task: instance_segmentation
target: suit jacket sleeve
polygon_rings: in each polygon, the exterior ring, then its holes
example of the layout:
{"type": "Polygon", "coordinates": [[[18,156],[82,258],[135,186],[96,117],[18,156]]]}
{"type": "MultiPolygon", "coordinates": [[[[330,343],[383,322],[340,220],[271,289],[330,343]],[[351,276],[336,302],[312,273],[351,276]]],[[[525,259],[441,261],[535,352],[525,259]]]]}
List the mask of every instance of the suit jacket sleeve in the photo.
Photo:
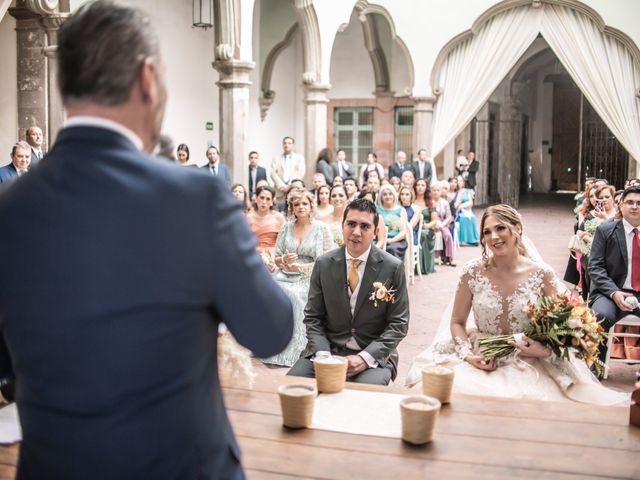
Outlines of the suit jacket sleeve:
{"type": "Polygon", "coordinates": [[[244,217],[241,207],[235,198],[223,188],[221,180],[211,177],[208,181],[217,183],[216,188],[212,188],[208,185],[210,219],[208,233],[212,240],[207,251],[200,258],[210,258],[217,268],[211,270],[210,284],[212,289],[212,308],[226,325],[240,344],[251,350],[259,357],[266,357],[278,353],[284,349],[292,336],[293,326],[293,313],[291,303],[281,288],[276,284],[256,251],[256,241],[244,217]],[[251,301],[242,301],[243,297],[251,301]]]}
{"type": "Polygon", "coordinates": [[[609,231],[601,225],[597,228],[592,242],[591,251],[589,258],[589,274],[591,278],[591,290],[600,292],[610,298],[612,294],[620,289],[611,278],[607,270],[606,258],[608,241],[615,241],[612,239],[608,240],[608,233],[612,235],[613,231],[609,231]]]}
{"type": "Polygon", "coordinates": [[[467,173],[475,173],[478,171],[479,167],[479,162],[475,160],[474,161],[470,163],[467,171],[469,172],[467,173]]]}
{"type": "Polygon", "coordinates": [[[311,275],[308,299],[304,313],[305,314],[304,321],[306,329],[308,344],[307,349],[313,354],[319,351],[331,351],[330,343],[326,335],[326,327],[327,316],[321,280],[319,262],[316,262],[311,275]]]}
{"type": "Polygon", "coordinates": [[[272,181],[276,188],[280,188],[285,185],[283,181],[278,172],[279,167],[282,163],[282,159],[277,157],[273,159],[270,168],[270,176],[272,181]]]}
{"type": "Polygon", "coordinates": [[[396,267],[393,278],[392,286],[396,289],[396,302],[387,306],[387,326],[376,340],[370,343],[364,350],[368,353],[381,365],[385,365],[391,352],[396,349],[398,344],[406,335],[408,330],[409,314],[409,302],[403,263],[399,263],[396,267]]]}

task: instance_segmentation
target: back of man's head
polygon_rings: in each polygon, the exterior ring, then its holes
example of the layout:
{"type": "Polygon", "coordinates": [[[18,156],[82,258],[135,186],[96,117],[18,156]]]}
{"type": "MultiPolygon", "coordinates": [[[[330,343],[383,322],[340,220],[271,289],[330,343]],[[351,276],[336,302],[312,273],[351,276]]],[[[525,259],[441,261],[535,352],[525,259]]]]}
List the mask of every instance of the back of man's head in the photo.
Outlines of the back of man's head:
{"type": "Polygon", "coordinates": [[[137,78],[141,65],[150,58],[157,58],[159,53],[159,40],[148,19],[141,11],[110,0],[100,0],[87,3],[80,7],[62,26],[59,33],[58,50],[59,73],[58,78],[63,103],[67,105],[74,101],[89,102],[106,106],[120,105],[126,101],[137,78]]]}

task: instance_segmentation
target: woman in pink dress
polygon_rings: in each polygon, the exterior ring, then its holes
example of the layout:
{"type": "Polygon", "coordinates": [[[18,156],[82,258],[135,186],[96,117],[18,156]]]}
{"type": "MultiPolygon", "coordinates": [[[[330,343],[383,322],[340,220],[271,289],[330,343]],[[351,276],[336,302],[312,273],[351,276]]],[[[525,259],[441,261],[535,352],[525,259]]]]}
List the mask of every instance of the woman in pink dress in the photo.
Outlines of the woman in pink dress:
{"type": "MultiPolygon", "coordinates": [[[[257,250],[267,257],[273,258],[273,252],[275,248],[277,237],[285,222],[284,216],[280,213],[274,210],[274,206],[275,190],[269,186],[261,186],[256,189],[254,211],[248,214],[247,217],[249,224],[258,241],[257,250]]],[[[270,265],[269,261],[266,265],[270,265]]]]}

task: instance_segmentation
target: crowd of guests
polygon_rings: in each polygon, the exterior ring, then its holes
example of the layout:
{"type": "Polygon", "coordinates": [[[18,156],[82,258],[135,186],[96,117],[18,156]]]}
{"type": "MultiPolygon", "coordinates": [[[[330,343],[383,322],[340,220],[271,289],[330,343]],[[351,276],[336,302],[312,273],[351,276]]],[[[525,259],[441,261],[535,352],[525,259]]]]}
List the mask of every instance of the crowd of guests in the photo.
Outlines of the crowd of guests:
{"type": "MultiPolygon", "coordinates": [[[[455,266],[455,249],[461,245],[477,245],[479,241],[477,221],[471,211],[473,203],[473,189],[462,174],[440,181],[432,181],[433,171],[425,150],[420,150],[414,162],[408,164],[406,154],[401,151],[387,171],[372,151],[358,172],[348,160],[343,149],[334,154],[331,149],[325,148],[319,152],[311,186],[305,184],[306,165],[303,156],[294,152],[294,138],[284,137],[282,154],[274,158],[268,171],[259,165],[258,152],[249,153],[249,185],[235,184],[230,186],[232,193],[242,203],[247,220],[257,240],[257,247],[269,269],[294,306],[295,320],[294,336],[286,350],[273,357],[263,359],[264,363],[282,366],[293,366],[307,343],[303,323],[303,310],[308,298],[310,272],[317,257],[343,244],[342,229],[343,215],[348,204],[355,199],[368,199],[375,207],[381,220],[373,243],[413,269],[413,258],[408,258],[409,245],[418,252],[417,273],[428,274],[436,272],[436,265],[455,266]]],[[[231,183],[226,170],[220,162],[218,149],[210,146],[207,150],[208,165],[201,167],[231,183]]],[[[183,165],[192,165],[187,145],[178,145],[176,159],[183,165]]]]}
{"type": "MultiPolygon", "coordinates": [[[[640,298],[640,240],[637,235],[637,229],[640,219],[640,178],[631,178],[626,181],[622,190],[618,190],[605,179],[586,178],[584,190],[576,195],[576,206],[574,213],[576,217],[575,232],[569,244],[571,252],[564,279],[575,286],[592,306],[607,330],[627,313],[640,313],[636,308],[627,301],[629,297],[640,298]]],[[[625,339],[615,338],[612,352],[612,357],[640,359],[640,343],[637,338],[630,337],[625,339]]],[[[638,327],[627,327],[636,333],[640,333],[638,327]]]]}

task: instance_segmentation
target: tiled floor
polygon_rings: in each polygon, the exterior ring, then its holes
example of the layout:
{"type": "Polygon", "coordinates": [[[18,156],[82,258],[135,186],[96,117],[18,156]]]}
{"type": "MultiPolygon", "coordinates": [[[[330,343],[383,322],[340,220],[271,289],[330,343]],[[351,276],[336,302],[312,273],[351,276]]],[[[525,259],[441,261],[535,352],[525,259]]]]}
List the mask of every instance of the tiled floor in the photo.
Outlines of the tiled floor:
{"type": "MultiPolygon", "coordinates": [[[[430,344],[435,334],[442,314],[451,298],[456,286],[459,273],[465,262],[481,255],[480,247],[464,247],[457,250],[456,268],[441,266],[437,267],[437,272],[417,280],[409,288],[411,318],[408,336],[399,345],[400,364],[396,384],[402,385],[413,358],[430,344]]],[[[525,234],[532,240],[547,263],[551,265],[559,276],[563,276],[568,259],[567,242],[573,231],[574,220],[571,211],[573,203],[572,195],[546,194],[523,197],[519,210],[522,214],[525,234]]],[[[616,388],[631,390],[635,373],[638,367],[618,363],[613,366],[606,384],[616,388]]],[[[287,369],[267,367],[255,359],[254,364],[258,372],[276,375],[286,373],[287,369]]],[[[483,211],[477,209],[476,214],[479,221],[483,211]]]]}

